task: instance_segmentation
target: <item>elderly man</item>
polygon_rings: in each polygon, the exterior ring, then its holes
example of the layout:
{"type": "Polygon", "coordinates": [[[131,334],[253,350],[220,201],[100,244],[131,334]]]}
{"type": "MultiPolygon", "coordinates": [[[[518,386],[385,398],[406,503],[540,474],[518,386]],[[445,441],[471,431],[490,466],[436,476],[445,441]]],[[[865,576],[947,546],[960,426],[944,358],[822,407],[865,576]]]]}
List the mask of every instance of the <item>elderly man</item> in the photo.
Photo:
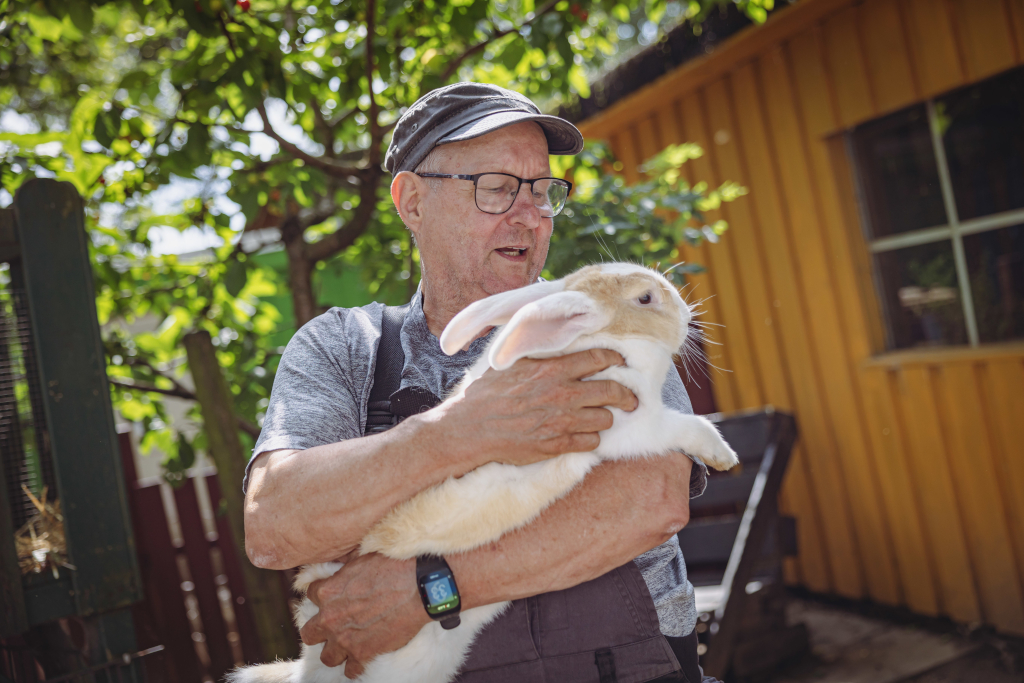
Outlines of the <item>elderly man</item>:
{"type": "MultiPolygon", "coordinates": [[[[549,154],[576,154],[583,138],[570,122],[542,114],[527,98],[495,86],[464,82],[431,92],[413,105],[397,124],[386,160],[394,203],[421,253],[422,282],[410,305],[396,311],[374,303],[358,309],[332,309],[303,327],[289,343],[278,370],[266,419],[247,474],[246,539],[248,554],[258,567],[281,568],[340,559],[346,564],[334,577],[312,585],[309,595],[321,610],[301,631],[306,644],[326,642],[321,659],[332,667],[347,661],[345,675],[353,679],[374,656],[400,648],[437,614],[419,588],[425,569],[456,579],[462,609],[509,600],[513,606],[480,634],[458,679],[464,683],[517,682],[702,681],[697,664],[694,599],[675,533],[688,522],[688,496],[703,489],[706,471],[684,455],[603,464],[531,524],[481,548],[441,559],[397,561],[375,554],[356,557],[359,541],[389,510],[427,488],[492,461],[523,465],[563,453],[593,450],[613,420],[608,405],[631,411],[637,403],[631,392],[614,382],[580,380],[623,360],[615,352],[596,350],[545,360],[523,359],[505,372],[488,372],[461,398],[424,411],[430,400],[390,430],[373,426],[411,396],[445,396],[488,343],[485,336],[451,358],[442,353],[437,337],[458,312],[480,298],[536,282],[545,261],[555,214],[562,209],[568,184],[550,178],[549,154]],[[388,371],[399,391],[389,396],[370,396],[388,371]],[[397,370],[382,370],[398,353],[397,370]]],[[[680,410],[691,411],[682,383],[673,371],[666,384],[664,399],[680,410]]]]}

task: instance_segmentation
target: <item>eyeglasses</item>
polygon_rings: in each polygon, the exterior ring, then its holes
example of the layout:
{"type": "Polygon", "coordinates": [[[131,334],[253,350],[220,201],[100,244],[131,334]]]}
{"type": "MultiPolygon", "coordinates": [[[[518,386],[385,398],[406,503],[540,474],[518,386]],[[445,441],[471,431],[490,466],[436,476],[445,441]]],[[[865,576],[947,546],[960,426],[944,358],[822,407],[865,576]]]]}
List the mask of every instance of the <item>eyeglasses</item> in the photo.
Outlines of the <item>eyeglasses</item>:
{"type": "Polygon", "coordinates": [[[541,211],[542,217],[551,218],[559,214],[565,204],[572,186],[570,182],[555,178],[546,178],[526,179],[503,173],[483,173],[470,175],[452,174],[418,173],[419,177],[470,180],[475,184],[475,200],[477,208],[481,211],[490,214],[503,214],[512,207],[523,184],[529,184],[534,205],[541,211]]]}

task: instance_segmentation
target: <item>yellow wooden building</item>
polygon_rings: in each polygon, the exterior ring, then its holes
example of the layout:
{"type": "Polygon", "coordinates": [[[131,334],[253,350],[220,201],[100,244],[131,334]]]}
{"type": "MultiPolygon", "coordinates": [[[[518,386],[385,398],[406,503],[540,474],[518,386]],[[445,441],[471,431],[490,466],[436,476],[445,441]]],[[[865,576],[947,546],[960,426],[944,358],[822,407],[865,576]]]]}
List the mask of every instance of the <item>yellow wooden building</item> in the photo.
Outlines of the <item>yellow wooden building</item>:
{"type": "Polygon", "coordinates": [[[723,324],[708,355],[726,372],[714,373],[714,398],[723,412],[772,404],[797,414],[801,435],[784,487],[783,508],[798,519],[800,555],[786,566],[787,580],[814,591],[875,601],[1024,635],[1024,240],[1024,181],[1018,171],[1023,159],[1024,115],[1014,118],[1024,70],[1024,1],[1014,0],[801,0],[721,42],[711,54],[689,61],[579,124],[587,139],[608,139],[632,180],[640,163],[671,142],[697,141],[707,153],[686,167],[696,180],[741,182],[751,193],[720,211],[731,226],[719,244],[689,250],[685,257],[708,268],[693,280],[698,298],[708,297],[706,319],[723,324]]]}

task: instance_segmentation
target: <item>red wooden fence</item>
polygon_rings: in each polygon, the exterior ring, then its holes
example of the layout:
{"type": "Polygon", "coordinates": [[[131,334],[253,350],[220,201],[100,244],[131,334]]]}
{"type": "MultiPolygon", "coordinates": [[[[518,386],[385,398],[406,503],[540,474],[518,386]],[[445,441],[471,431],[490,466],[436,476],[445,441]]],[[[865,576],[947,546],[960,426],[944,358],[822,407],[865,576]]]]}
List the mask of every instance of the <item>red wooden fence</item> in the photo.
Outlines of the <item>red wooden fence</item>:
{"type": "MultiPolygon", "coordinates": [[[[207,533],[202,519],[197,486],[206,485],[211,506],[215,513],[221,508],[220,486],[215,474],[187,479],[174,491],[173,501],[181,531],[181,544],[173,541],[160,484],[138,485],[130,434],[122,433],[120,443],[140,566],[146,599],[133,607],[139,649],[161,644],[165,650],[144,659],[148,683],[199,683],[203,681],[220,681],[225,673],[237,665],[263,661],[254,619],[249,607],[240,562],[248,559],[239,557],[231,541],[227,518],[215,514],[216,533],[207,533]]],[[[282,571],[282,581],[289,580],[282,571]]]]}

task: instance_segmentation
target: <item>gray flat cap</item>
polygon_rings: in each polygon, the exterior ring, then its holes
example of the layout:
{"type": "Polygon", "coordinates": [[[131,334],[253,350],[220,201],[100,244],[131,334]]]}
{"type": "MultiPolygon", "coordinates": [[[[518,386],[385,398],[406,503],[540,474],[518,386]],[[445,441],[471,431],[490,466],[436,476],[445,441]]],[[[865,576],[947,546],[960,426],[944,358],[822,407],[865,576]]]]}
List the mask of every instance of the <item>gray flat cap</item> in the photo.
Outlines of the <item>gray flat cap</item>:
{"type": "Polygon", "coordinates": [[[559,117],[542,114],[533,102],[518,93],[490,84],[466,82],[453,84],[432,91],[415,102],[404,114],[395,127],[384,163],[387,170],[394,174],[404,171],[413,171],[435,146],[475,138],[507,126],[526,121],[533,121],[540,125],[546,135],[550,154],[559,155],[577,154],[583,147],[583,136],[573,124],[559,117]]]}

